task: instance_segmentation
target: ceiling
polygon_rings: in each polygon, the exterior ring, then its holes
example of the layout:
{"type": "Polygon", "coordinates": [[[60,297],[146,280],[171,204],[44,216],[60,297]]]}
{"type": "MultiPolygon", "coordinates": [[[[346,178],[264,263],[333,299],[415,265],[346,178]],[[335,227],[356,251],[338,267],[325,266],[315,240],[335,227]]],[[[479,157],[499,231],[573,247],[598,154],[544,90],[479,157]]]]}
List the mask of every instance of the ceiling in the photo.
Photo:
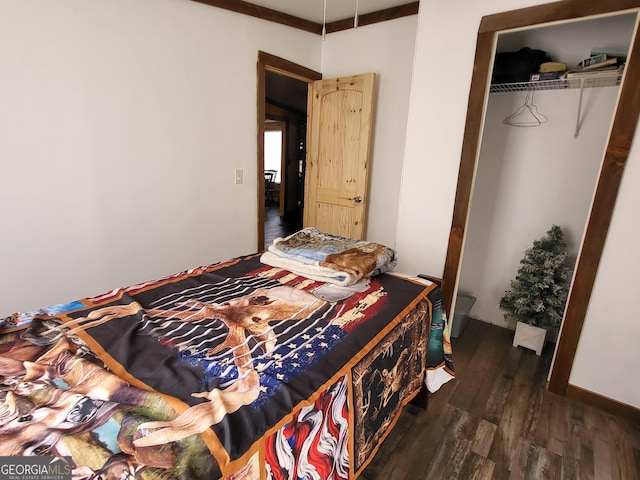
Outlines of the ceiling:
{"type": "MultiPolygon", "coordinates": [[[[326,0],[326,23],[354,17],[357,2],[359,14],[369,13],[406,4],[411,2],[411,0],[326,0]]],[[[291,15],[320,24],[324,23],[323,22],[324,0],[247,0],[247,2],[291,15]]]]}

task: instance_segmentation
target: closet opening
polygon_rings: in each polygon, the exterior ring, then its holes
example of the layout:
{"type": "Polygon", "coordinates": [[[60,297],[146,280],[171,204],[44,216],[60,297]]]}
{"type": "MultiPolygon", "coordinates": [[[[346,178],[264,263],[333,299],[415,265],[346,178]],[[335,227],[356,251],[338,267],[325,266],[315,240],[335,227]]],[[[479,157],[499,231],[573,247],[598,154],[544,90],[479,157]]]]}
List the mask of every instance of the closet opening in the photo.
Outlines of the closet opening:
{"type": "MultiPolygon", "coordinates": [[[[619,77],[616,69],[610,82],[584,88],[579,81],[565,80],[503,83],[492,85],[488,99],[462,258],[457,298],[472,297],[476,299],[471,316],[515,331],[515,319],[505,320],[500,301],[518,273],[525,252],[555,224],[560,227],[567,245],[567,270],[573,272],[584,233],[619,90],[619,77]],[[576,136],[576,117],[579,113],[580,135],[576,136]]],[[[496,52],[515,52],[525,46],[546,53],[552,62],[566,64],[570,69],[601,47],[609,46],[611,50],[628,51],[636,20],[634,13],[498,34],[496,52]]],[[[548,331],[546,348],[554,348],[557,332],[548,331]]],[[[527,292],[522,292],[521,300],[526,301],[527,292]]],[[[600,75],[592,72],[586,79],[600,75]]],[[[560,317],[565,304],[561,302],[560,317]]]]}
{"type": "MultiPolygon", "coordinates": [[[[483,312],[492,323],[502,322],[503,316],[495,300],[505,292],[526,249],[554,223],[567,224],[567,236],[573,250],[574,275],[549,379],[549,391],[565,394],[572,365],[625,162],[635,131],[640,103],[634,87],[640,75],[640,68],[632,55],[636,44],[636,11],[629,11],[628,2],[615,1],[604,5],[590,4],[588,10],[574,1],[564,1],[484,17],[480,25],[455,204],[444,275],[446,309],[451,313],[458,292],[466,293],[471,277],[482,278],[488,275],[481,266],[463,260],[475,250],[494,257],[499,264],[492,264],[490,275],[497,271],[506,278],[506,283],[493,287],[487,310],[479,300],[471,312],[483,312]],[[628,57],[620,87],[589,89],[582,105],[580,133],[576,139],[576,108],[580,89],[565,89],[535,94],[535,107],[549,120],[531,128],[518,128],[502,123],[526,101],[523,95],[488,93],[494,56],[498,48],[513,50],[531,43],[536,32],[540,37],[537,48],[551,52],[558,48],[567,51],[554,53],[574,64],[587,57],[592,47],[604,46],[615,38],[605,36],[587,41],[587,36],[599,30],[594,25],[620,21],[626,24],[628,57]],[[515,253],[499,252],[491,242],[495,235],[518,239],[519,245],[515,253]],[[498,210],[502,216],[488,219],[475,216],[479,210],[483,212],[498,210]],[[522,197],[512,198],[515,186],[528,193],[522,197]],[[550,140],[550,134],[559,136],[566,132],[566,141],[550,140]],[[569,55],[570,45],[587,48],[569,55]],[[591,136],[598,136],[598,146],[590,145],[591,136]],[[566,120],[557,122],[568,110],[572,110],[566,120]],[[497,134],[510,128],[508,138],[497,134]],[[578,183],[575,177],[586,177],[578,183]],[[524,150],[524,157],[515,154],[524,150]],[[574,12],[581,12],[579,20],[574,12]]],[[[620,36],[617,26],[608,33],[620,36]]]]}

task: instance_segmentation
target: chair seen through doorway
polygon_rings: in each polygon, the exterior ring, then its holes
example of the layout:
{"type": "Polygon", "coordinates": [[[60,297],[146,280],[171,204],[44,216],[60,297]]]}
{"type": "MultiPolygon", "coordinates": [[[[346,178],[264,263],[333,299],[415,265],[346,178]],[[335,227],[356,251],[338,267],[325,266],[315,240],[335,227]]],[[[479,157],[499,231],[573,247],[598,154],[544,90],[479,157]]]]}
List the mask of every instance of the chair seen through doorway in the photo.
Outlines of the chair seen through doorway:
{"type": "Polygon", "coordinates": [[[277,170],[264,170],[265,190],[265,205],[269,206],[275,204],[275,192],[274,188],[275,180],[277,174],[277,170]]]}

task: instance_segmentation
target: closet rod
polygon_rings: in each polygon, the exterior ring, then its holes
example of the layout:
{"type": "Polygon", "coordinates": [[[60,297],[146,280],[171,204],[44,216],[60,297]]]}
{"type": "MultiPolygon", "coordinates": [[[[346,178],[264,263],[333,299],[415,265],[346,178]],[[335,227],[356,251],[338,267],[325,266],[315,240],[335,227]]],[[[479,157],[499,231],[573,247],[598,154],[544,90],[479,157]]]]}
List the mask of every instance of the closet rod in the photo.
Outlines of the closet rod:
{"type": "Polygon", "coordinates": [[[519,82],[490,85],[490,93],[498,93],[528,91],[547,90],[569,89],[580,88],[579,99],[574,137],[578,139],[581,127],[581,118],[584,88],[619,86],[621,83],[623,72],[617,71],[612,72],[605,72],[601,75],[586,76],[579,78],[563,78],[545,81],[527,82],[519,82]]]}

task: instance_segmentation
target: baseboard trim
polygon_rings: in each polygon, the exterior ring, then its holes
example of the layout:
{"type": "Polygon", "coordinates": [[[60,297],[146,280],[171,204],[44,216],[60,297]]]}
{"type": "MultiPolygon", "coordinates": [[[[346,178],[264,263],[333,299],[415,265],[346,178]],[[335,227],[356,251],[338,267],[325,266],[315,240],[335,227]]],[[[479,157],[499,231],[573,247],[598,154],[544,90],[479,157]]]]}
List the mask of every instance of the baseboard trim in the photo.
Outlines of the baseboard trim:
{"type": "Polygon", "coordinates": [[[640,422],[640,409],[634,407],[629,405],[598,394],[570,384],[567,386],[566,395],[567,397],[594,406],[612,414],[626,417],[636,422],[640,422]]]}

